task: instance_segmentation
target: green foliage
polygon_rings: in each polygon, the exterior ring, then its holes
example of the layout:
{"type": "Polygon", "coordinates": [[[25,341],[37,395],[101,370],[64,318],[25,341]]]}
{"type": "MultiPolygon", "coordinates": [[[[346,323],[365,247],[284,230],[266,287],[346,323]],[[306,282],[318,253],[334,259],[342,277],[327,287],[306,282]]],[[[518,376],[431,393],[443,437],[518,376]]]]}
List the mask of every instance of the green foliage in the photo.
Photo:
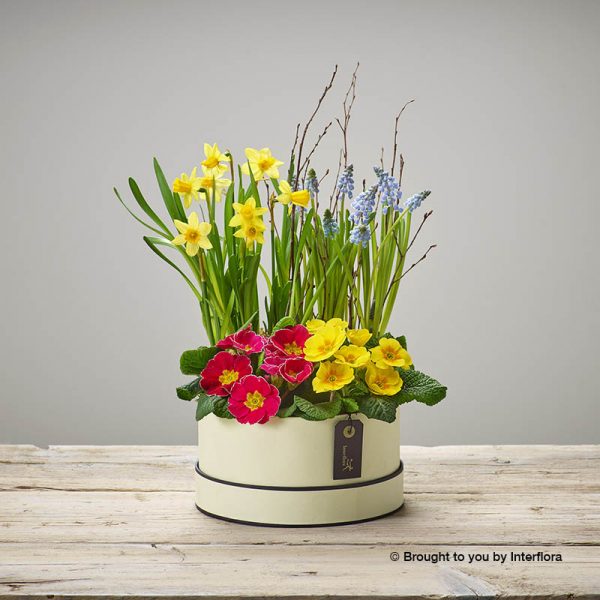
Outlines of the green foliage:
{"type": "Polygon", "coordinates": [[[296,322],[293,317],[286,316],[281,319],[274,325],[272,329],[272,333],[274,333],[279,330],[284,328],[292,326],[296,324],[296,322]]]}
{"type": "Polygon", "coordinates": [[[198,421],[214,411],[215,401],[219,398],[216,396],[211,396],[201,393],[198,397],[197,401],[196,414],[196,420],[198,421]]]}
{"type": "Polygon", "coordinates": [[[315,404],[298,396],[295,396],[294,401],[295,404],[300,411],[303,418],[318,421],[328,419],[340,414],[342,403],[340,398],[337,398],[331,401],[315,404]]]}
{"type": "Polygon", "coordinates": [[[181,356],[180,361],[180,369],[183,375],[199,375],[210,359],[214,357],[221,349],[214,347],[200,347],[196,349],[184,351],[181,356]]]}
{"type": "Polygon", "coordinates": [[[343,412],[354,413],[360,411],[360,407],[356,400],[349,398],[344,397],[340,400],[342,400],[342,408],[343,412]]]}
{"type": "Polygon", "coordinates": [[[400,372],[404,383],[401,390],[393,398],[398,405],[406,403],[415,400],[430,406],[437,404],[446,397],[447,388],[431,377],[421,372],[414,370],[408,370],[400,372]]]}
{"type": "Polygon", "coordinates": [[[176,388],[177,397],[183,400],[190,401],[196,397],[201,391],[199,386],[200,378],[197,378],[189,383],[182,386],[176,388]]]}
{"type": "Polygon", "coordinates": [[[277,414],[278,417],[285,418],[293,416],[299,412],[294,400],[290,405],[280,408],[277,414]]]}
{"type": "Polygon", "coordinates": [[[384,397],[376,396],[371,396],[357,400],[361,412],[369,418],[381,420],[390,423],[394,421],[396,417],[396,412],[397,404],[393,401],[384,397]]]}
{"type": "Polygon", "coordinates": [[[233,415],[229,412],[228,407],[228,399],[221,397],[214,397],[215,399],[213,403],[213,411],[215,415],[222,418],[233,419],[233,415]]]}

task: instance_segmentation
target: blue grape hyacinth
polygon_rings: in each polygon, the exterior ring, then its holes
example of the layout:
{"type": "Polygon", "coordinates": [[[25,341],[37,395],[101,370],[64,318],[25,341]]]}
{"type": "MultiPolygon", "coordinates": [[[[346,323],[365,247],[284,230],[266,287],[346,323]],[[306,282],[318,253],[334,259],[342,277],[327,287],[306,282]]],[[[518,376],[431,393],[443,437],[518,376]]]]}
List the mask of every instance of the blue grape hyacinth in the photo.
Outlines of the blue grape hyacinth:
{"type": "Polygon", "coordinates": [[[305,188],[308,190],[312,197],[315,197],[319,191],[319,187],[318,180],[315,173],[314,169],[309,169],[307,177],[305,184],[305,188]]]}
{"type": "Polygon", "coordinates": [[[349,240],[353,243],[358,245],[359,243],[364,249],[368,244],[368,243],[371,238],[371,230],[369,224],[358,224],[351,230],[349,236],[349,240]]]}
{"type": "Polygon", "coordinates": [[[399,181],[380,167],[374,167],[374,171],[378,177],[378,183],[383,214],[387,214],[390,208],[397,211],[401,209],[400,201],[402,194],[399,181]]]}
{"type": "Polygon", "coordinates": [[[371,237],[371,229],[369,223],[374,212],[375,208],[375,204],[378,186],[374,185],[367,190],[358,195],[351,204],[353,211],[348,218],[355,225],[350,232],[349,239],[353,244],[360,244],[364,247],[366,247],[371,237]]]}
{"type": "Polygon", "coordinates": [[[416,194],[415,194],[409,198],[404,202],[404,207],[408,209],[411,213],[418,209],[424,200],[430,195],[431,191],[429,190],[425,190],[421,192],[416,194]]]}
{"type": "Polygon", "coordinates": [[[342,174],[338,179],[337,188],[341,194],[345,194],[348,198],[352,198],[354,190],[353,165],[349,165],[349,166],[345,168],[342,174]]]}
{"type": "Polygon", "coordinates": [[[330,210],[326,209],[324,214],[323,221],[323,229],[325,237],[329,239],[334,238],[339,232],[339,226],[337,222],[334,218],[330,210]]]}
{"type": "Polygon", "coordinates": [[[349,218],[355,224],[366,221],[373,212],[375,208],[375,203],[378,186],[373,184],[368,190],[363,192],[356,197],[350,205],[354,209],[349,218]]]}

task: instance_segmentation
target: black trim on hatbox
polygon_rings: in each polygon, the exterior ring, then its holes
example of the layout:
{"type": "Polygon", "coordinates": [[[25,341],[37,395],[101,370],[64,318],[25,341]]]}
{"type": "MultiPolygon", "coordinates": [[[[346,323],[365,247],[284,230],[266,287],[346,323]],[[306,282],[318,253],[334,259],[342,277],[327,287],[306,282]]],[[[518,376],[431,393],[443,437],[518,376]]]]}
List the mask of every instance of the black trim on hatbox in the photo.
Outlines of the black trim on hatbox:
{"type": "Polygon", "coordinates": [[[284,491],[288,492],[293,491],[319,491],[354,488],[359,487],[363,487],[376,484],[381,483],[399,476],[403,471],[403,462],[400,461],[399,467],[391,474],[367,481],[362,481],[345,484],[331,485],[295,487],[257,485],[226,481],[204,473],[200,468],[197,461],[195,468],[197,474],[206,479],[217,483],[237,487],[252,489],[276,491],[284,491]]]}
{"type": "MultiPolygon", "coordinates": [[[[401,510],[404,505],[404,501],[399,507],[387,513],[363,519],[352,521],[347,521],[334,523],[312,524],[276,524],[247,521],[222,516],[212,513],[201,508],[196,504],[197,510],[207,516],[231,523],[245,525],[262,527],[285,528],[310,528],[327,527],[340,526],[364,523],[384,518],[392,515],[401,510]]],[[[282,488],[286,490],[291,488],[282,488]]]]}

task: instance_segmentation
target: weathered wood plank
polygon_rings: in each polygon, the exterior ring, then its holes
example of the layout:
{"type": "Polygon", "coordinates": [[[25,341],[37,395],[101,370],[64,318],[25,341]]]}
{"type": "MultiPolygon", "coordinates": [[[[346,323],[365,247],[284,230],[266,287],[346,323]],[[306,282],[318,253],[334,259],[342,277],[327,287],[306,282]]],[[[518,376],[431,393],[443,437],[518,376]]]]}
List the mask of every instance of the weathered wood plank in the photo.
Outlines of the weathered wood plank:
{"type": "Polygon", "coordinates": [[[567,494],[559,492],[543,496],[464,494],[407,494],[405,508],[394,516],[378,521],[352,526],[318,529],[281,529],[234,526],[199,514],[194,507],[192,494],[185,492],[43,492],[35,491],[0,492],[0,542],[58,542],[66,540],[80,542],[91,540],[114,543],[132,541],[170,543],[300,544],[407,543],[452,544],[597,544],[600,537],[600,494],[567,494]]]}
{"type": "MultiPolygon", "coordinates": [[[[155,465],[139,463],[128,464],[124,463],[48,463],[7,463],[0,465],[0,491],[36,490],[97,491],[191,491],[195,488],[193,463],[159,463],[155,465]]],[[[404,479],[407,493],[438,493],[442,488],[446,493],[459,494],[521,494],[548,493],[560,491],[576,494],[584,492],[600,493],[600,469],[579,469],[572,466],[564,467],[529,467],[525,465],[470,465],[467,470],[455,464],[443,465],[409,463],[405,466],[404,479]]]]}
{"type": "MultiPolygon", "coordinates": [[[[27,489],[84,491],[191,491],[194,485],[193,476],[194,448],[187,448],[183,451],[167,450],[163,447],[143,447],[139,452],[129,447],[53,447],[47,450],[26,446],[16,453],[0,448],[4,461],[0,461],[0,490],[20,490],[27,489]],[[127,462],[127,457],[134,454],[136,461],[127,462]]],[[[438,493],[440,489],[448,493],[495,494],[532,494],[560,491],[577,493],[586,492],[600,492],[600,454],[585,447],[576,447],[577,453],[564,452],[572,458],[561,460],[560,453],[539,456],[539,447],[527,448],[522,454],[529,454],[531,458],[528,463],[523,455],[514,457],[514,452],[476,452],[479,463],[475,463],[470,449],[464,451],[463,463],[453,460],[441,458],[437,461],[423,459],[422,449],[409,446],[405,454],[405,484],[408,492],[425,492],[438,493]]],[[[439,454],[439,449],[426,449],[439,454]]],[[[445,454],[455,456],[455,450],[445,454]]]]}
{"type": "MultiPolygon", "coordinates": [[[[562,563],[514,563],[502,565],[498,563],[425,563],[391,562],[388,548],[367,546],[295,547],[242,546],[144,545],[61,544],[49,546],[17,544],[0,546],[0,598],[41,598],[51,594],[55,598],[120,598],[124,596],[184,598],[195,596],[206,599],[237,598],[373,598],[450,598],[501,597],[505,600],[531,598],[598,598],[600,586],[600,559],[597,548],[552,547],[546,549],[549,553],[562,554],[562,563]]],[[[530,548],[479,547],[475,548],[455,547],[456,552],[527,552],[530,548]]],[[[404,550],[422,553],[436,553],[439,547],[415,546],[404,550]]]]}
{"type": "MultiPolygon", "coordinates": [[[[486,445],[484,446],[439,446],[435,447],[413,446],[402,446],[402,456],[405,461],[415,464],[429,463],[440,464],[480,465],[485,464],[514,464],[525,465],[558,464],[564,467],[574,461],[580,469],[588,466],[596,469],[600,458],[600,445],[574,445],[570,446],[548,445],[486,445]]],[[[185,463],[194,460],[198,449],[194,446],[53,446],[46,449],[31,445],[0,445],[0,462],[41,463],[50,460],[54,462],[131,463],[185,463]]]]}
{"type": "Polygon", "coordinates": [[[32,446],[0,446],[0,533],[0,598],[121,598],[128,595],[143,598],[328,598],[473,598],[477,597],[528,598],[600,598],[600,446],[546,446],[404,447],[406,506],[398,515],[379,521],[344,527],[316,529],[280,529],[237,526],[203,516],[192,506],[194,447],[58,446],[43,449],[32,446]],[[561,552],[563,563],[424,563],[391,562],[390,551],[437,552],[445,550],[463,552],[561,552]]]}
{"type": "MultiPolygon", "coordinates": [[[[0,490],[6,491],[29,490],[102,491],[191,491],[194,487],[193,462],[177,463],[161,462],[154,465],[142,463],[69,463],[48,461],[41,463],[5,463],[0,465],[0,490]]],[[[507,464],[463,466],[455,464],[443,465],[424,463],[419,464],[409,463],[405,466],[405,486],[407,491],[415,493],[424,492],[438,493],[441,488],[448,493],[499,494],[530,494],[560,491],[571,492],[575,494],[583,492],[600,492],[600,460],[598,469],[543,465],[537,467],[507,464]]]]}

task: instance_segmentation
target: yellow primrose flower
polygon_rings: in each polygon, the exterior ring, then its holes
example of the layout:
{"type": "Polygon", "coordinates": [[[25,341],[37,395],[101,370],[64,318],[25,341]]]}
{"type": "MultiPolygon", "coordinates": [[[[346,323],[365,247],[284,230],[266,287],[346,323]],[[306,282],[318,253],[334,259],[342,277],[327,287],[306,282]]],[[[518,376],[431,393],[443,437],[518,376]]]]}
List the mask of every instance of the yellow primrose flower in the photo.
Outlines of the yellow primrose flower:
{"type": "Polygon", "coordinates": [[[293,191],[289,183],[284,180],[279,181],[279,185],[281,192],[277,197],[277,200],[284,205],[290,205],[289,209],[291,212],[292,204],[298,206],[305,208],[308,207],[310,200],[310,195],[308,190],[293,191]]]}
{"type": "Polygon", "coordinates": [[[348,322],[339,318],[332,318],[327,321],[326,325],[338,328],[345,330],[348,326],[348,322]]]}
{"type": "Polygon", "coordinates": [[[248,247],[250,247],[256,242],[260,244],[264,244],[264,238],[263,233],[265,229],[265,225],[261,221],[257,221],[248,224],[244,224],[234,233],[234,237],[244,238],[248,247]]]}
{"type": "Polygon", "coordinates": [[[284,164],[283,162],[278,160],[273,157],[269,148],[263,148],[259,150],[252,148],[246,148],[245,152],[248,162],[242,165],[241,169],[244,174],[249,175],[249,165],[256,181],[264,179],[265,177],[279,179],[279,174],[278,167],[284,164]]]}
{"type": "Polygon", "coordinates": [[[318,393],[338,390],[351,382],[354,378],[354,370],[348,365],[327,361],[321,363],[312,382],[313,390],[318,393]]]}
{"type": "Polygon", "coordinates": [[[371,350],[371,359],[379,368],[394,367],[400,367],[406,370],[412,365],[412,360],[409,354],[401,345],[398,341],[392,338],[380,338],[379,345],[371,350]]]}
{"type": "Polygon", "coordinates": [[[360,368],[366,366],[370,361],[370,353],[366,348],[353,345],[341,346],[338,351],[334,355],[335,361],[336,363],[347,364],[351,367],[356,368],[360,368]]]}
{"type": "Polygon", "coordinates": [[[306,328],[308,329],[309,333],[313,334],[315,333],[326,324],[324,320],[318,319],[311,319],[313,320],[309,320],[306,324],[306,328]]]}
{"type": "Polygon", "coordinates": [[[254,198],[249,198],[244,204],[238,203],[233,203],[232,206],[236,213],[229,221],[229,226],[234,227],[245,225],[249,225],[258,222],[262,224],[262,215],[268,210],[265,208],[257,208],[256,203],[254,198]]]}
{"type": "Polygon", "coordinates": [[[182,173],[180,177],[174,180],[172,186],[172,191],[179,194],[183,195],[183,202],[186,209],[190,207],[192,200],[198,200],[198,192],[201,186],[200,182],[201,178],[196,176],[197,168],[194,168],[188,178],[187,173],[182,173]]]}
{"type": "Polygon", "coordinates": [[[178,220],[173,221],[180,234],[173,239],[172,243],[176,245],[181,245],[185,244],[186,248],[186,252],[188,256],[195,256],[198,252],[200,248],[209,249],[213,247],[207,236],[209,235],[212,227],[210,223],[203,222],[199,222],[198,216],[196,212],[192,212],[188,218],[188,224],[178,220]]]}
{"type": "MultiPolygon", "coordinates": [[[[200,188],[206,189],[211,197],[213,190],[213,184],[214,186],[214,194],[216,202],[220,202],[222,192],[227,190],[231,183],[231,179],[221,178],[221,175],[205,175],[200,178],[200,188]]],[[[206,195],[203,191],[202,195],[206,195]]]]}
{"type": "Polygon", "coordinates": [[[393,367],[380,368],[372,364],[367,367],[365,380],[369,389],[374,393],[378,395],[393,395],[399,392],[403,385],[403,381],[397,371],[393,367]]]}
{"type": "Polygon", "coordinates": [[[306,340],[304,349],[305,359],[311,362],[317,362],[325,360],[330,357],[338,350],[345,340],[345,332],[338,328],[328,325],[320,329],[313,335],[306,340]]]}
{"type": "Polygon", "coordinates": [[[345,321],[339,318],[332,318],[326,322],[320,319],[315,319],[309,320],[306,324],[308,331],[313,334],[320,330],[323,327],[327,325],[339,329],[345,330],[349,324],[345,321]]]}
{"type": "Polygon", "coordinates": [[[362,347],[368,342],[372,335],[367,329],[348,329],[347,334],[348,340],[354,345],[362,347]]]}
{"type": "Polygon", "coordinates": [[[205,176],[212,176],[219,177],[227,170],[228,166],[220,163],[222,162],[229,162],[230,158],[226,155],[222,153],[216,143],[211,146],[210,144],[204,142],[204,148],[205,160],[202,161],[201,165],[205,176]]]}

